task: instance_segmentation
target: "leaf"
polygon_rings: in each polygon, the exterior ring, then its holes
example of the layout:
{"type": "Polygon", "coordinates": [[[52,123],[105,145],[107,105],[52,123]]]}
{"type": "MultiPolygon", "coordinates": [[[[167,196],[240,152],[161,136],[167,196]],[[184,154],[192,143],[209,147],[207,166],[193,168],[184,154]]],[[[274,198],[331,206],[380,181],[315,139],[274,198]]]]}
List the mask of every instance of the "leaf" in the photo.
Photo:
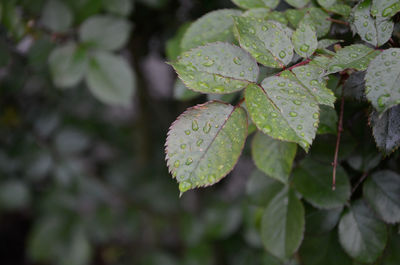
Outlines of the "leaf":
{"type": "Polygon", "coordinates": [[[285,32],[284,26],[276,22],[272,21],[257,20],[257,19],[250,17],[234,17],[236,34],[240,43],[241,47],[248,51],[260,63],[266,66],[277,68],[281,68],[290,63],[293,56],[293,46],[289,37],[285,32]]]}
{"type": "Polygon", "coordinates": [[[398,12],[400,11],[400,2],[397,0],[373,0],[371,11],[371,14],[375,17],[379,18],[380,19],[388,19],[393,16],[398,12]]]}
{"type": "Polygon", "coordinates": [[[304,220],[304,208],[300,200],[298,199],[293,191],[286,186],[282,191],[277,194],[271,201],[266,208],[263,214],[261,226],[261,235],[263,243],[267,250],[272,254],[282,259],[290,257],[299,247],[303,238],[305,221],[304,220]]]}
{"type": "Polygon", "coordinates": [[[187,87],[195,91],[206,93],[226,94],[241,90],[247,86],[249,82],[256,82],[259,70],[256,61],[244,50],[236,46],[226,43],[212,43],[191,50],[184,53],[182,57],[178,59],[178,61],[171,64],[187,87]]]}
{"type": "Polygon", "coordinates": [[[375,46],[381,46],[387,42],[390,38],[392,34],[394,25],[392,21],[382,21],[374,19],[371,15],[371,4],[372,0],[365,0],[361,2],[353,8],[353,18],[354,22],[353,25],[356,32],[360,35],[361,39],[375,46]]]}
{"type": "Polygon", "coordinates": [[[258,19],[258,18],[265,19],[266,19],[269,13],[271,12],[269,8],[261,7],[259,8],[255,8],[249,9],[244,12],[242,16],[245,17],[252,17],[258,19]]]}
{"type": "Polygon", "coordinates": [[[345,171],[339,166],[337,167],[336,184],[336,190],[332,190],[332,169],[331,165],[326,165],[310,159],[306,159],[301,162],[298,168],[294,169],[293,174],[293,183],[296,190],[302,194],[307,201],[317,208],[328,209],[337,208],[343,206],[350,197],[351,187],[345,171]]]}
{"type": "Polygon", "coordinates": [[[166,42],[166,46],[165,49],[168,60],[172,61],[176,60],[178,56],[182,53],[181,45],[181,41],[183,37],[183,36],[190,25],[190,23],[186,23],[179,27],[179,28],[176,34],[166,42]]]}
{"type": "Polygon", "coordinates": [[[224,42],[233,43],[235,39],[232,28],[233,28],[233,23],[232,16],[239,16],[243,13],[241,11],[233,9],[223,9],[208,13],[197,20],[198,21],[193,22],[184,35],[181,43],[181,47],[184,52],[190,49],[205,45],[205,44],[220,41],[224,42]]]}
{"type": "Polygon", "coordinates": [[[254,170],[250,176],[246,186],[246,192],[248,195],[251,202],[252,203],[259,206],[264,206],[268,205],[271,200],[280,192],[281,192],[284,187],[282,183],[266,175],[262,172],[258,170],[254,170]]]}
{"type": "Polygon", "coordinates": [[[109,15],[95,15],[85,20],[79,29],[79,37],[81,41],[89,44],[93,46],[94,48],[102,50],[111,51],[119,50],[127,43],[130,33],[132,27],[127,20],[109,15]]]}
{"type": "Polygon", "coordinates": [[[308,7],[307,12],[302,20],[302,23],[315,26],[317,37],[320,38],[328,34],[332,23],[328,20],[329,16],[327,13],[319,8],[316,8],[312,7],[314,8],[309,8],[308,7]]]}
{"type": "Polygon", "coordinates": [[[298,27],[300,22],[303,18],[305,15],[307,11],[306,9],[287,9],[284,14],[285,14],[285,16],[289,22],[293,27],[293,28],[297,28],[298,27]]]}
{"type": "Polygon", "coordinates": [[[364,80],[366,73],[365,71],[358,71],[351,74],[344,84],[343,91],[345,93],[343,93],[346,98],[354,99],[360,101],[366,101],[366,97],[364,92],[365,88],[365,80],[364,80]]]}
{"type": "Polygon", "coordinates": [[[245,9],[259,8],[263,8],[267,7],[268,8],[273,9],[279,4],[280,0],[232,0],[232,2],[236,4],[238,6],[245,9]]]}
{"type": "Polygon", "coordinates": [[[265,79],[260,86],[251,84],[245,89],[245,98],[248,111],[253,121],[260,130],[275,139],[286,141],[299,143],[301,147],[307,151],[314,138],[318,126],[319,112],[318,106],[314,99],[302,86],[297,83],[282,77],[277,77],[273,76],[265,79]]]}
{"type": "Polygon", "coordinates": [[[326,8],[328,8],[335,4],[336,4],[337,0],[317,0],[318,4],[323,7],[326,8]]]}
{"type": "Polygon", "coordinates": [[[338,117],[335,109],[327,106],[322,105],[321,107],[320,105],[320,121],[319,126],[317,132],[317,134],[337,134],[337,129],[338,117]]]}
{"type": "Polygon", "coordinates": [[[342,71],[346,69],[355,69],[361,71],[366,70],[369,64],[380,52],[364,45],[358,44],[347,46],[337,51],[335,55],[330,62],[327,67],[327,74],[335,73],[342,71]]]}
{"type": "Polygon", "coordinates": [[[49,64],[50,70],[55,86],[62,88],[66,88],[74,86],[78,84],[83,78],[87,70],[88,60],[87,56],[86,51],[79,47],[74,43],[70,42],[62,46],[54,49],[51,53],[49,57],[49,64]]]}
{"type": "Polygon", "coordinates": [[[385,155],[389,155],[397,149],[400,145],[400,105],[395,106],[384,112],[380,117],[376,111],[373,111],[370,118],[370,122],[372,129],[375,141],[378,147],[385,155]]]}
{"type": "Polygon", "coordinates": [[[133,71],[130,66],[122,57],[111,54],[107,52],[96,52],[90,60],[89,70],[86,77],[87,84],[93,95],[106,104],[128,106],[130,105],[135,88],[135,76],[133,71]]]}
{"type": "Polygon", "coordinates": [[[400,222],[400,176],[393,171],[385,170],[376,172],[369,177],[363,186],[363,194],[366,199],[368,203],[379,216],[387,223],[395,223],[400,222]]]}
{"type": "Polygon", "coordinates": [[[367,98],[378,112],[381,114],[390,108],[399,104],[400,104],[400,48],[392,48],[384,51],[372,61],[368,67],[367,73],[365,78],[366,84],[365,91],[367,98]]]}
{"type": "Polygon", "coordinates": [[[336,231],[321,236],[311,237],[305,237],[300,249],[299,254],[304,264],[311,265],[338,265],[336,264],[345,265],[353,265],[352,261],[346,254],[342,249],[338,241],[338,237],[336,231]]]}
{"type": "Polygon", "coordinates": [[[357,261],[365,263],[373,263],[382,253],[386,244],[387,238],[387,232],[385,224],[376,218],[369,208],[366,205],[364,201],[358,200],[352,204],[352,205],[341,218],[339,225],[339,239],[342,246],[347,253],[357,261]]]}
{"type": "Polygon", "coordinates": [[[287,183],[295,156],[296,155],[297,145],[293,143],[283,142],[272,138],[260,132],[258,132],[254,137],[252,143],[252,156],[255,163],[258,168],[262,171],[269,176],[278,180],[284,183],[287,183]]]}
{"type": "Polygon", "coordinates": [[[350,16],[351,12],[351,7],[345,4],[336,4],[331,6],[325,9],[328,11],[342,16],[345,18],[348,18],[350,16]]]}
{"type": "Polygon", "coordinates": [[[326,80],[321,77],[322,73],[322,70],[315,66],[307,64],[309,65],[295,67],[292,71],[303,86],[306,87],[309,93],[314,96],[318,104],[326,105],[334,108],[334,103],[336,99],[332,91],[327,88],[327,84],[326,80]]]}
{"type": "Polygon", "coordinates": [[[307,58],[311,56],[314,52],[318,46],[318,42],[315,30],[313,26],[307,24],[301,23],[300,24],[300,25],[292,36],[292,40],[296,53],[302,57],[307,58]]]}
{"type": "Polygon", "coordinates": [[[187,88],[186,87],[184,83],[178,78],[179,79],[176,79],[173,90],[173,95],[174,99],[186,101],[186,100],[190,100],[199,96],[200,94],[191,90],[187,88]]]}
{"type": "Polygon", "coordinates": [[[236,163],[242,150],[247,134],[247,118],[244,109],[219,102],[210,102],[187,109],[172,125],[168,133],[166,144],[166,159],[169,170],[179,183],[179,187],[181,194],[190,189],[208,186],[217,183],[230,172],[236,163]]]}
{"type": "Polygon", "coordinates": [[[306,6],[309,2],[311,0],[285,0],[287,3],[294,7],[298,8],[302,8],[306,6]]]}
{"type": "Polygon", "coordinates": [[[130,14],[133,8],[133,1],[131,0],[117,0],[111,1],[107,0],[103,0],[103,4],[106,10],[111,13],[116,14],[114,15],[126,16],[130,14]]]}
{"type": "Polygon", "coordinates": [[[382,263],[379,264],[381,265],[396,265],[400,263],[400,252],[398,251],[400,248],[400,236],[399,234],[395,232],[396,233],[392,233],[387,246],[385,250],[385,253],[382,259],[382,263]]]}
{"type": "Polygon", "coordinates": [[[41,22],[44,26],[52,31],[57,32],[65,32],[72,25],[73,19],[73,14],[69,7],[66,4],[59,0],[50,0],[46,2],[46,3],[43,9],[42,15],[41,22]]]}
{"type": "Polygon", "coordinates": [[[324,234],[331,231],[337,224],[340,218],[343,208],[343,207],[326,210],[313,208],[313,207],[306,204],[306,214],[305,216],[306,228],[305,230],[307,235],[315,236],[324,234]]]}

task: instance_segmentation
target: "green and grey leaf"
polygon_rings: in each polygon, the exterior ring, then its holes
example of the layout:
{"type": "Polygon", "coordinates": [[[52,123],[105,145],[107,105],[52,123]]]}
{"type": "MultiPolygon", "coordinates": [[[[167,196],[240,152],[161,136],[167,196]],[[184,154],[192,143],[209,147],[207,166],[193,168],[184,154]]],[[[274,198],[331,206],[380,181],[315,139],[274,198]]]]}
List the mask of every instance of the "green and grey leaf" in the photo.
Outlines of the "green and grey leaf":
{"type": "Polygon", "coordinates": [[[327,74],[334,73],[342,71],[346,69],[355,69],[361,71],[366,70],[369,64],[380,52],[380,51],[373,49],[361,44],[356,44],[347,46],[337,51],[334,57],[330,61],[327,67],[327,74]]]}
{"type": "Polygon", "coordinates": [[[171,63],[181,79],[187,87],[195,91],[205,93],[228,94],[243,89],[251,82],[256,82],[258,77],[259,69],[255,60],[251,57],[249,53],[238,47],[227,43],[222,43],[218,42],[192,49],[186,52],[175,62],[171,63]]]}
{"type": "Polygon", "coordinates": [[[373,16],[382,20],[388,19],[396,14],[396,13],[400,11],[400,2],[397,0],[373,0],[372,4],[371,13],[373,16]]]}
{"type": "Polygon", "coordinates": [[[101,101],[107,104],[115,105],[128,106],[131,104],[133,94],[135,90],[135,76],[130,64],[121,57],[107,52],[96,52],[90,60],[89,68],[86,77],[86,81],[89,88],[93,95],[101,101]]]}
{"type": "Polygon", "coordinates": [[[73,14],[69,7],[62,1],[58,0],[50,0],[46,2],[44,7],[41,19],[41,23],[47,28],[55,32],[64,32],[69,29],[72,24],[73,20],[73,14]]]}
{"type": "Polygon", "coordinates": [[[232,170],[240,155],[247,135],[247,119],[245,110],[240,107],[234,107],[228,104],[217,102],[209,102],[204,104],[196,106],[187,110],[177,118],[169,130],[166,145],[166,158],[168,167],[173,177],[177,179],[181,194],[193,188],[209,186],[218,182],[232,170]]]}
{"type": "Polygon", "coordinates": [[[304,18],[302,18],[303,23],[314,26],[316,30],[317,37],[320,38],[328,34],[332,23],[328,20],[329,16],[326,12],[319,8],[311,7],[313,8],[308,8],[304,18]]]}
{"type": "Polygon", "coordinates": [[[297,145],[293,143],[279,141],[272,138],[260,132],[257,132],[253,139],[252,144],[252,157],[257,167],[267,175],[284,183],[287,183],[292,167],[293,161],[296,155],[297,145]]]}
{"type": "Polygon", "coordinates": [[[302,8],[306,6],[310,1],[311,0],[285,0],[288,4],[294,7],[298,8],[302,8]]]}
{"type": "Polygon", "coordinates": [[[400,175],[392,171],[386,170],[382,171],[379,171],[372,174],[363,185],[363,194],[368,203],[379,216],[387,223],[396,223],[400,222],[400,175]]]}
{"type": "Polygon", "coordinates": [[[292,36],[292,40],[296,53],[302,57],[307,58],[311,56],[314,52],[318,46],[318,42],[315,30],[315,28],[311,25],[300,23],[299,27],[297,29],[293,34],[292,36]]]}
{"type": "Polygon", "coordinates": [[[384,51],[371,62],[368,68],[365,79],[366,83],[365,91],[367,98],[372,104],[377,111],[381,114],[390,108],[399,104],[400,104],[400,48],[392,48],[384,51]]]}
{"type": "Polygon", "coordinates": [[[242,48],[248,51],[260,63],[266,66],[277,68],[281,68],[290,63],[293,56],[293,46],[289,37],[286,32],[284,26],[277,22],[273,21],[267,21],[250,17],[234,17],[236,35],[242,48]]]}
{"type": "Polygon", "coordinates": [[[338,116],[335,109],[324,105],[320,105],[320,120],[318,130],[317,129],[317,134],[336,134],[337,130],[338,116]]]}
{"type": "Polygon", "coordinates": [[[281,191],[286,187],[280,182],[266,175],[262,171],[254,170],[250,176],[249,180],[247,182],[246,188],[246,192],[252,204],[259,206],[263,206],[263,207],[267,206],[272,199],[281,191]]]}
{"type": "Polygon", "coordinates": [[[220,41],[225,42],[232,43],[236,40],[233,34],[233,16],[239,16],[243,13],[239,10],[231,9],[221,9],[223,10],[218,10],[208,13],[197,20],[191,24],[184,35],[181,42],[181,47],[184,52],[190,49],[205,45],[205,44],[220,41]]]}
{"type": "Polygon", "coordinates": [[[280,0],[232,0],[232,2],[236,4],[238,6],[245,9],[260,8],[266,8],[273,9],[279,4],[280,0]]]}
{"type": "Polygon", "coordinates": [[[319,115],[319,110],[318,105],[313,96],[309,94],[303,86],[298,83],[288,79],[274,76],[265,79],[260,86],[251,84],[246,88],[245,93],[246,106],[253,121],[260,130],[273,138],[280,140],[298,143],[303,149],[308,150],[315,136],[318,125],[319,115]]]}
{"type": "Polygon", "coordinates": [[[342,246],[347,253],[348,254],[357,261],[364,263],[372,263],[381,255],[385,247],[387,240],[387,230],[385,224],[375,217],[374,213],[368,207],[363,200],[355,201],[342,217],[339,224],[339,239],[342,246]]]}
{"type": "Polygon", "coordinates": [[[60,47],[55,48],[51,53],[49,57],[49,62],[50,72],[52,76],[54,84],[58,87],[62,88],[66,88],[74,86],[78,84],[83,78],[86,72],[88,64],[88,59],[87,54],[85,50],[77,46],[77,44],[71,42],[64,45],[60,47]]]}
{"type": "Polygon", "coordinates": [[[95,15],[84,21],[79,30],[79,37],[81,41],[86,43],[92,46],[97,49],[102,50],[112,51],[120,49],[127,43],[130,33],[132,27],[128,21],[122,18],[117,17],[109,15],[95,15]]]}
{"type": "Polygon", "coordinates": [[[264,211],[261,223],[261,235],[264,246],[270,253],[282,259],[289,258],[299,248],[303,238],[305,222],[304,212],[304,208],[301,202],[297,197],[293,190],[286,187],[274,197],[267,206],[264,211]]]}

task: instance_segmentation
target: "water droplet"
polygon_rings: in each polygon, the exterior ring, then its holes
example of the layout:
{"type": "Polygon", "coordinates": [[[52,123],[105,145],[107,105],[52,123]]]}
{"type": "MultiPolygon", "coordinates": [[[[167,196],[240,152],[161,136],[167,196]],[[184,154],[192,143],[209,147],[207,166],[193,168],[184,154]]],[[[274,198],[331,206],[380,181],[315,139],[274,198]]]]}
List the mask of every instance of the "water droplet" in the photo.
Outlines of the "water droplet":
{"type": "Polygon", "coordinates": [[[366,20],[363,24],[364,27],[367,27],[368,26],[368,22],[366,20]]]}
{"type": "Polygon", "coordinates": [[[392,56],[396,56],[397,54],[396,50],[395,52],[394,50],[391,54],[392,56]]]}
{"type": "Polygon", "coordinates": [[[190,130],[186,130],[185,133],[186,135],[190,135],[191,131],[190,130]]]}
{"type": "Polygon", "coordinates": [[[266,133],[270,133],[272,130],[270,126],[268,125],[266,125],[262,128],[265,130],[262,130],[266,133]]]}
{"type": "Polygon", "coordinates": [[[200,81],[198,83],[199,86],[205,89],[209,89],[209,85],[207,83],[200,81]]]}
{"type": "Polygon", "coordinates": [[[377,102],[378,102],[378,106],[381,108],[384,108],[385,107],[386,99],[391,97],[390,96],[389,94],[385,94],[380,96],[379,95],[377,102]]]}
{"type": "Polygon", "coordinates": [[[314,79],[310,81],[310,85],[312,86],[316,86],[320,83],[316,80],[314,79]]]}
{"type": "Polygon", "coordinates": [[[287,84],[285,82],[281,82],[277,84],[279,85],[277,86],[283,87],[287,84]]]}
{"type": "Polygon", "coordinates": [[[233,61],[234,61],[235,64],[240,65],[241,65],[241,59],[238,57],[234,57],[233,61]]]}
{"type": "Polygon", "coordinates": [[[180,161],[178,160],[176,160],[174,164],[174,167],[177,168],[180,166],[180,161]]]}
{"type": "Polygon", "coordinates": [[[391,6],[386,8],[382,11],[382,16],[385,17],[389,16],[390,15],[392,11],[392,7],[391,6]]]}
{"type": "Polygon", "coordinates": [[[300,50],[303,52],[307,52],[309,50],[309,46],[310,45],[305,44],[301,45],[300,50]]]}
{"type": "Polygon", "coordinates": [[[203,142],[202,138],[201,140],[200,138],[196,143],[197,146],[200,146],[203,142]]]}
{"type": "Polygon", "coordinates": [[[269,30],[268,29],[268,27],[264,25],[263,27],[262,25],[262,30],[265,31],[269,30]]]}
{"type": "Polygon", "coordinates": [[[390,66],[391,65],[390,61],[386,61],[384,64],[386,65],[384,66],[390,66]]]}
{"type": "Polygon", "coordinates": [[[203,128],[204,133],[209,133],[211,128],[211,125],[208,121],[205,126],[203,128]]]}
{"type": "Polygon", "coordinates": [[[240,76],[243,77],[244,77],[245,73],[242,71],[241,73],[240,71],[240,76]]]}
{"type": "Polygon", "coordinates": [[[186,161],[186,163],[184,164],[189,165],[193,163],[193,159],[189,157],[186,161]]]}
{"type": "Polygon", "coordinates": [[[298,125],[297,128],[298,130],[302,130],[303,128],[303,126],[302,125],[298,125]]]}
{"type": "Polygon", "coordinates": [[[186,148],[186,144],[182,144],[180,145],[181,149],[185,149],[186,148]]]}
{"type": "Polygon", "coordinates": [[[318,122],[314,122],[313,125],[315,128],[318,128],[318,122]]]}
{"type": "Polygon", "coordinates": [[[289,115],[292,117],[296,117],[298,114],[297,113],[292,111],[291,113],[290,111],[289,115]]]}
{"type": "Polygon", "coordinates": [[[293,103],[296,105],[301,105],[301,101],[299,100],[293,100],[293,103]]]}
{"type": "Polygon", "coordinates": [[[179,189],[181,192],[182,193],[188,191],[192,186],[190,182],[184,181],[179,184],[179,189]]]}
{"type": "Polygon", "coordinates": [[[350,57],[355,58],[359,57],[358,56],[358,54],[354,53],[350,53],[350,57]]]}
{"type": "Polygon", "coordinates": [[[212,67],[210,66],[214,65],[214,61],[213,60],[209,60],[205,62],[202,64],[202,65],[206,67],[212,67]]]}
{"type": "Polygon", "coordinates": [[[286,58],[286,52],[285,51],[281,51],[279,54],[279,57],[283,59],[285,56],[286,58]]]}
{"type": "Polygon", "coordinates": [[[329,67],[329,71],[333,72],[337,72],[342,70],[342,67],[341,67],[337,65],[333,65],[329,67]]]}
{"type": "Polygon", "coordinates": [[[272,112],[271,115],[271,117],[276,118],[278,115],[274,112],[272,112]]]}
{"type": "Polygon", "coordinates": [[[197,131],[199,128],[197,120],[193,120],[192,123],[192,129],[195,131],[197,131]]]}
{"type": "Polygon", "coordinates": [[[210,183],[214,183],[215,181],[215,176],[213,175],[209,175],[208,178],[208,182],[210,183]]]}
{"type": "Polygon", "coordinates": [[[248,30],[250,34],[255,34],[255,30],[251,27],[249,27],[248,30]]]}
{"type": "Polygon", "coordinates": [[[313,116],[314,119],[318,119],[319,117],[319,113],[314,113],[313,116]]]}

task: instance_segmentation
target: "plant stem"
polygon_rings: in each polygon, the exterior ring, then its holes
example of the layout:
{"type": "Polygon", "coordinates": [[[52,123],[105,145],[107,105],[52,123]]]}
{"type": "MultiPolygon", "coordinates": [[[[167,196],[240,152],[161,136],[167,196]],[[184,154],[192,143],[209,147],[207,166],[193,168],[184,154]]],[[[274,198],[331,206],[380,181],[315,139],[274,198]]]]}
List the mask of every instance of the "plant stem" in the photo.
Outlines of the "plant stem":
{"type": "Polygon", "coordinates": [[[335,23],[344,25],[349,26],[350,24],[348,22],[336,19],[331,18],[327,18],[327,20],[332,22],[335,23]]]}
{"type": "Polygon", "coordinates": [[[351,192],[352,195],[358,187],[365,179],[368,175],[368,172],[364,172],[360,179],[359,180],[353,188],[351,192]]]}
{"type": "MultiPolygon", "coordinates": [[[[308,64],[311,60],[310,58],[306,60],[296,64],[286,69],[282,69],[284,70],[288,70],[290,71],[295,68],[300,66],[308,64]]],[[[279,75],[283,72],[280,72],[275,75],[276,76],[281,76],[279,75]]]]}
{"type": "Polygon", "coordinates": [[[342,85],[341,100],[340,115],[338,125],[338,132],[335,151],[334,158],[334,160],[332,164],[333,168],[332,191],[336,189],[336,173],[339,148],[340,144],[341,134],[343,130],[343,123],[344,103],[343,87],[342,85]]]}

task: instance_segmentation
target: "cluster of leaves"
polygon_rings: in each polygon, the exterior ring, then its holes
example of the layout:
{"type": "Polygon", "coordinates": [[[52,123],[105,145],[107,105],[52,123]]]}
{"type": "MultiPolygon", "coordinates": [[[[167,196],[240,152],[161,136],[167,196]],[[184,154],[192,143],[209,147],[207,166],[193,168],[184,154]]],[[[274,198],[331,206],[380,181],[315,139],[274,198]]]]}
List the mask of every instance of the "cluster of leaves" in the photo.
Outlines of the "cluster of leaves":
{"type": "MultiPolygon", "coordinates": [[[[394,17],[400,9],[398,0],[330,1],[287,0],[276,11],[280,0],[232,0],[236,5],[245,10],[227,9],[210,12],[188,26],[184,25],[167,47],[167,53],[179,78],[175,86],[175,97],[189,100],[200,94],[215,94],[208,99],[216,99],[188,109],[176,119],[170,128],[166,142],[166,158],[169,171],[179,184],[181,195],[188,190],[216,184],[231,171],[239,159],[247,137],[254,132],[251,148],[252,158],[259,171],[253,173],[248,184],[249,195],[262,210],[260,233],[265,249],[283,262],[289,262],[298,250],[303,264],[351,264],[355,262],[372,264],[398,264],[400,258],[393,250],[400,247],[395,224],[400,222],[400,177],[397,167],[389,171],[386,163],[398,163],[398,148],[400,144],[400,51],[398,38],[394,32],[400,26],[394,17]],[[344,156],[330,137],[333,146],[323,145],[325,134],[338,134],[338,145],[342,133],[344,97],[354,100],[350,108],[360,108],[370,113],[369,121],[376,144],[387,161],[367,144],[359,151],[352,149],[352,155],[344,156]],[[332,190],[332,167],[329,162],[334,160],[334,152],[343,166],[333,163],[336,176],[336,190],[332,190]],[[362,196],[354,193],[365,178],[362,196]],[[362,173],[351,189],[354,171],[362,173]],[[335,109],[335,102],[338,97],[340,106],[340,116],[335,109]],[[349,40],[350,31],[360,37],[349,40]],[[297,151],[297,144],[306,152],[297,151]],[[303,208],[306,201],[311,210],[303,208]],[[326,152],[332,155],[326,159],[326,152]],[[335,44],[343,41],[346,45],[335,44]]],[[[354,137],[362,137],[369,128],[364,122],[362,130],[355,133],[354,137]]]]}

